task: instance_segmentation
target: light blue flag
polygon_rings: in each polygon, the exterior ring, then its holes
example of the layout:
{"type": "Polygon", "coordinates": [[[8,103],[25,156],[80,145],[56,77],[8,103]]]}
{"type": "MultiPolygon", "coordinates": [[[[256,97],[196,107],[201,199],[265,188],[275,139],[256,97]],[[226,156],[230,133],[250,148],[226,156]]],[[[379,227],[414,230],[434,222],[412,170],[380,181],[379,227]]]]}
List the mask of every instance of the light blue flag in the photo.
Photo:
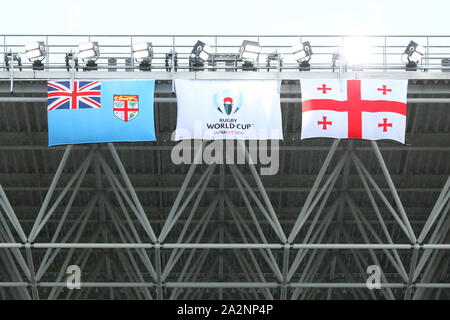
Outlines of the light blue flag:
{"type": "Polygon", "coordinates": [[[149,80],[141,81],[72,81],[48,81],[48,122],[49,146],[57,145],[91,143],[146,141],[156,141],[154,121],[154,96],[155,80],[149,80]]]}

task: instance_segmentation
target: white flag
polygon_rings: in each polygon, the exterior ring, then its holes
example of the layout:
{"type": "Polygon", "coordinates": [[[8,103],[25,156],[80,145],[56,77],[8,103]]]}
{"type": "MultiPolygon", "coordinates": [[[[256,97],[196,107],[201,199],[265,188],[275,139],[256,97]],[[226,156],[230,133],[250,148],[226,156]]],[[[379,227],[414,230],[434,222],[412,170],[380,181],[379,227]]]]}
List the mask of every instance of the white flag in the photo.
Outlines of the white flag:
{"type": "Polygon", "coordinates": [[[301,80],[302,96],[302,139],[318,137],[325,137],[359,139],[375,140],[390,139],[405,143],[407,104],[407,80],[346,80],[331,79],[327,80],[301,80]]]}
{"type": "Polygon", "coordinates": [[[276,140],[283,139],[279,87],[279,82],[275,80],[254,80],[231,81],[187,80],[177,79],[175,82],[177,97],[178,112],[177,117],[177,127],[174,140],[194,139],[217,140],[227,139],[236,140],[276,140]]]}

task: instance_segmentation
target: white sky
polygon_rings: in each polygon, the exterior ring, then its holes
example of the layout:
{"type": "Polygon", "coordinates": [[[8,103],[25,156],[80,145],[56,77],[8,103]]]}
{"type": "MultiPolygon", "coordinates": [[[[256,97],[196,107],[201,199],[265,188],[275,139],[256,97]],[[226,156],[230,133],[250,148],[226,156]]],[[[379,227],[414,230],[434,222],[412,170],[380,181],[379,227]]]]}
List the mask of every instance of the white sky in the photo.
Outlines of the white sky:
{"type": "Polygon", "coordinates": [[[154,34],[165,35],[188,34],[227,34],[242,35],[247,34],[272,35],[276,34],[297,35],[444,35],[450,35],[450,0],[271,0],[223,0],[219,1],[195,0],[80,0],[71,1],[65,0],[16,1],[2,0],[1,7],[0,34],[154,34]]]}

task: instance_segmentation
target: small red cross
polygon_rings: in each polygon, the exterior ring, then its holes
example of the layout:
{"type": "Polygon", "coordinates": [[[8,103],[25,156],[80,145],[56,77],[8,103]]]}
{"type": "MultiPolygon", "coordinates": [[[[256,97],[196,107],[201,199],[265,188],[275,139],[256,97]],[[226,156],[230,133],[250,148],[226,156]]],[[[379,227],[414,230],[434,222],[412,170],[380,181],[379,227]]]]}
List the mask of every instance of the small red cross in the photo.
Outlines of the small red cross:
{"type": "Polygon", "coordinates": [[[383,86],[382,88],[378,88],[378,91],[382,91],[383,93],[383,95],[387,95],[387,92],[392,92],[392,89],[387,89],[387,85],[383,85],[383,86]]]}
{"type": "Polygon", "coordinates": [[[323,84],[321,88],[320,87],[316,89],[320,91],[321,89],[322,91],[323,92],[321,93],[326,94],[328,90],[331,91],[332,89],[333,88],[328,88],[327,89],[326,84],[323,84]]]}
{"type": "Polygon", "coordinates": [[[323,126],[322,130],[327,130],[327,126],[330,125],[331,127],[332,123],[331,121],[327,121],[327,116],[323,116],[323,121],[317,121],[318,125],[322,125],[323,126]]]}
{"type": "Polygon", "coordinates": [[[389,120],[387,118],[383,118],[383,123],[378,124],[379,129],[380,128],[383,127],[383,132],[388,132],[388,129],[386,128],[391,127],[392,129],[393,125],[394,124],[386,122],[389,120]]]}

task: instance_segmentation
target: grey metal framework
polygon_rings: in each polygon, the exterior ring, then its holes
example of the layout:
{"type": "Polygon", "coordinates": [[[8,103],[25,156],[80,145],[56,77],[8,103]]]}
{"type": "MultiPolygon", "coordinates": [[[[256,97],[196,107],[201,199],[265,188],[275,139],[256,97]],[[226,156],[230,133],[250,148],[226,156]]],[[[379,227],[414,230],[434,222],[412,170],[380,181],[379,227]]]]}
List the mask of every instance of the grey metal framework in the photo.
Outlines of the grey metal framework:
{"type": "MultiPolygon", "coordinates": [[[[4,52],[17,52],[31,38],[46,41],[49,53],[43,71],[32,71],[28,63],[0,70],[0,299],[379,299],[450,299],[450,74],[436,62],[450,56],[450,37],[371,37],[382,62],[369,63],[363,71],[332,67],[328,59],[346,37],[254,36],[78,36],[3,36],[4,52]],[[282,81],[281,92],[284,139],[280,146],[280,172],[275,176],[259,176],[258,165],[174,165],[169,158],[174,144],[169,138],[176,125],[176,98],[172,83],[175,78],[206,79],[278,79],[282,81]],[[47,148],[46,101],[46,81],[51,79],[157,79],[155,113],[158,142],[84,145],[47,148]],[[299,140],[301,117],[300,79],[309,78],[380,78],[409,79],[407,135],[407,144],[329,139],[299,140]],[[208,40],[218,54],[235,52],[242,39],[258,39],[263,45],[263,54],[281,50],[301,40],[316,40],[320,59],[310,72],[299,72],[293,62],[268,71],[264,61],[257,63],[257,72],[228,71],[224,68],[207,66],[205,71],[191,73],[184,58],[197,39],[208,40]],[[176,68],[139,72],[137,66],[126,64],[131,42],[150,41],[163,52],[178,52],[181,60],[176,68]],[[100,41],[102,56],[98,71],[66,70],[62,55],[78,44],[78,39],[100,41]],[[426,46],[427,54],[417,72],[405,72],[401,62],[394,62],[411,38],[426,46]],[[366,285],[368,266],[379,265],[383,271],[381,290],[369,290],[366,285]],[[68,290],[66,268],[77,264],[82,270],[82,290],[68,290]],[[112,55],[118,59],[117,65],[109,68],[106,62],[112,55]]],[[[248,144],[236,141],[236,147],[250,157],[248,144]]]]}

